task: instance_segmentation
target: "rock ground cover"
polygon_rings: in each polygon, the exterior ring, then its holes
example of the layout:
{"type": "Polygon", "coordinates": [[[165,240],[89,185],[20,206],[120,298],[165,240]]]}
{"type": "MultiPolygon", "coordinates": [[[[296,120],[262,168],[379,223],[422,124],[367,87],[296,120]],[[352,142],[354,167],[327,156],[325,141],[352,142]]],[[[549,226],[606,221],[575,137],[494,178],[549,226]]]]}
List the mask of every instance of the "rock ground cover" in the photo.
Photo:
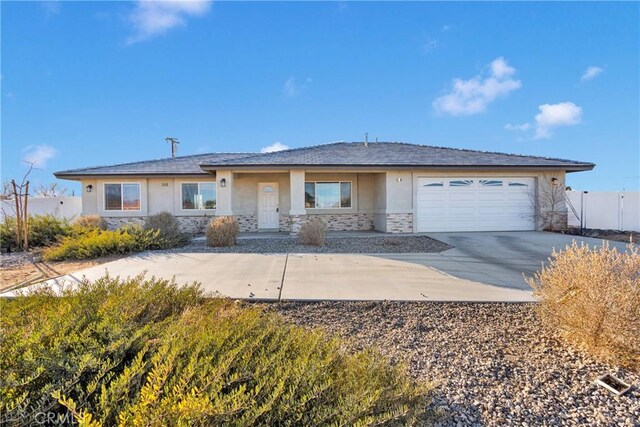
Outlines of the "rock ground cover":
{"type": "Polygon", "coordinates": [[[359,349],[369,345],[375,346],[393,361],[405,361],[414,377],[439,382],[433,408],[441,415],[439,426],[502,426],[509,425],[528,426],[549,425],[640,426],[640,374],[599,362],[559,342],[551,331],[545,330],[536,315],[533,304],[500,304],[365,302],[285,303],[264,304],[268,309],[277,311],[296,324],[321,328],[349,339],[352,349],[359,349]],[[603,373],[612,373],[635,385],[627,395],[617,397],[593,383],[603,373]]]}
{"type": "Polygon", "coordinates": [[[270,238],[246,238],[238,239],[236,246],[224,247],[208,247],[203,239],[193,239],[189,245],[169,250],[164,252],[178,252],[182,253],[197,252],[232,253],[420,253],[441,252],[452,248],[452,246],[426,236],[372,236],[368,237],[327,237],[324,246],[313,246],[301,245],[293,238],[286,237],[270,238]]]}

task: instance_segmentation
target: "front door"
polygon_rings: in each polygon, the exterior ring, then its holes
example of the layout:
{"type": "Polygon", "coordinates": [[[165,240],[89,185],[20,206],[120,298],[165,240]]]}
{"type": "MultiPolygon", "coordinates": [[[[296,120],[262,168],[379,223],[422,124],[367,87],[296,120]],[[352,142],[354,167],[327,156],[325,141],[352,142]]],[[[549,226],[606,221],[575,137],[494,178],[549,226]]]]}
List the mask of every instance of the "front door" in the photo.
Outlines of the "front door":
{"type": "Polygon", "coordinates": [[[258,229],[279,229],[279,215],[278,192],[278,183],[260,183],[258,186],[258,229]]]}

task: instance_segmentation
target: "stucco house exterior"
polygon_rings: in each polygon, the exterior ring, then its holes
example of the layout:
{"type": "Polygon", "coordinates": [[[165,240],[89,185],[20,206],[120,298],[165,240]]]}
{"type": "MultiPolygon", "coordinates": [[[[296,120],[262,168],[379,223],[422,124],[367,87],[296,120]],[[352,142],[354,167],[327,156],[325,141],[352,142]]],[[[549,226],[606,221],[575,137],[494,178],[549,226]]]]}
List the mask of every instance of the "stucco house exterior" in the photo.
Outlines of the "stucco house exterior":
{"type": "Polygon", "coordinates": [[[567,225],[565,200],[551,200],[550,194],[559,189],[564,198],[565,173],[592,170],[593,163],[541,157],[506,154],[400,143],[339,142],[269,153],[213,153],[55,172],[57,178],[82,181],[82,215],[99,214],[113,227],[130,222],[142,222],[146,216],[163,211],[175,214],[186,232],[201,232],[212,216],[232,216],[238,219],[241,231],[275,230],[296,233],[303,222],[312,217],[322,218],[331,230],[376,230],[389,233],[449,231],[505,231],[542,229],[550,214],[557,226],[567,225]]]}

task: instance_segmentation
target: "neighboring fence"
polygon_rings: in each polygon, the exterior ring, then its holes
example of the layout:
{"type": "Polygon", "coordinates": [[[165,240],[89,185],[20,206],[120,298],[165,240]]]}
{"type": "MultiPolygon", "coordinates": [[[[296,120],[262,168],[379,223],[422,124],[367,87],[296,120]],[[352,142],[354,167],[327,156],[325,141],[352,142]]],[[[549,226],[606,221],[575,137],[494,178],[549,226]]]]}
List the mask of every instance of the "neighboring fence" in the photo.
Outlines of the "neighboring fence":
{"type": "Polygon", "coordinates": [[[632,231],[640,231],[640,192],[593,192],[567,191],[567,196],[570,203],[575,209],[577,216],[573,213],[571,207],[568,205],[568,226],[581,227],[580,217],[582,217],[582,228],[632,231]]]}
{"type": "MultiPolygon", "coordinates": [[[[31,215],[41,215],[50,214],[60,218],[72,219],[80,215],[82,211],[82,198],[79,196],[61,196],[59,197],[40,197],[28,199],[28,213],[31,215]]],[[[15,216],[15,200],[1,200],[0,217],[3,218],[6,216],[15,216]]]]}

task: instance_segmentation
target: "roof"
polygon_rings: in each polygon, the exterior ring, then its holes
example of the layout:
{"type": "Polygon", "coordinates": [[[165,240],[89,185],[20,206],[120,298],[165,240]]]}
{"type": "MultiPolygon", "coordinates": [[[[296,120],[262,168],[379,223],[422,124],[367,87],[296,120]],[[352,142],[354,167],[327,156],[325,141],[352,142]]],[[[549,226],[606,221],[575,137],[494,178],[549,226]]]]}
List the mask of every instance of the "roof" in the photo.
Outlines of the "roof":
{"type": "Polygon", "coordinates": [[[206,173],[199,167],[202,162],[212,163],[239,158],[257,154],[255,153],[210,153],[206,154],[201,154],[134,162],[105,166],[100,166],[85,168],[60,171],[53,173],[58,178],[67,178],[86,176],[119,175],[201,175],[206,173]]]}
{"type": "Polygon", "coordinates": [[[409,167],[534,167],[566,168],[568,170],[589,170],[596,166],[592,163],[562,159],[460,149],[392,142],[378,142],[365,144],[361,142],[337,142],[332,143],[263,154],[252,155],[221,161],[202,162],[202,168],[264,166],[340,166],[409,167]]]}
{"type": "Polygon", "coordinates": [[[442,167],[543,168],[560,168],[568,171],[589,170],[596,166],[592,163],[553,158],[520,155],[391,142],[378,142],[365,144],[361,142],[338,142],[269,153],[212,153],[144,161],[61,171],[54,173],[57,178],[77,178],[85,176],[128,175],[199,175],[218,168],[243,168],[276,166],[283,167],[305,166],[310,167],[442,167]]]}

